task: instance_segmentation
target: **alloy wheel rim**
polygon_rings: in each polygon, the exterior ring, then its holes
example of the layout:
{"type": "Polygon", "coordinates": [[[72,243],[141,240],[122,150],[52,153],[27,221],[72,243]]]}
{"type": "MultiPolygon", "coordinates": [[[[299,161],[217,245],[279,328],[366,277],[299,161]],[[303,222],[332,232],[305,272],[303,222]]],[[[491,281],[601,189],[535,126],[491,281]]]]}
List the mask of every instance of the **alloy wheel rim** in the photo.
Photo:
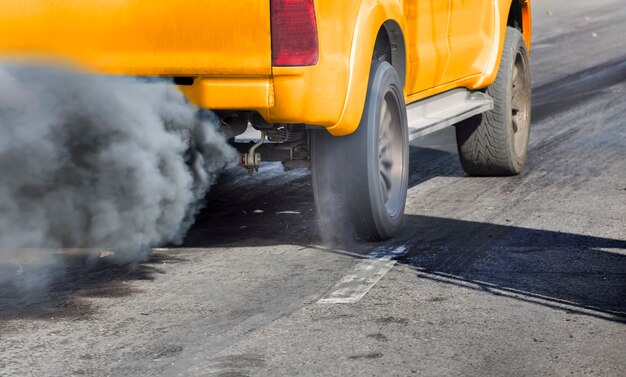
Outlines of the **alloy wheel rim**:
{"type": "Polygon", "coordinates": [[[400,117],[397,101],[392,92],[388,92],[382,100],[379,124],[379,152],[378,157],[380,193],[388,213],[392,216],[396,214],[401,206],[402,191],[403,149],[403,145],[400,117]]]}
{"type": "Polygon", "coordinates": [[[516,55],[516,60],[513,67],[512,80],[512,90],[511,107],[512,117],[513,139],[515,152],[517,159],[522,158],[525,152],[529,134],[530,110],[530,84],[528,78],[527,64],[521,52],[516,55]]]}

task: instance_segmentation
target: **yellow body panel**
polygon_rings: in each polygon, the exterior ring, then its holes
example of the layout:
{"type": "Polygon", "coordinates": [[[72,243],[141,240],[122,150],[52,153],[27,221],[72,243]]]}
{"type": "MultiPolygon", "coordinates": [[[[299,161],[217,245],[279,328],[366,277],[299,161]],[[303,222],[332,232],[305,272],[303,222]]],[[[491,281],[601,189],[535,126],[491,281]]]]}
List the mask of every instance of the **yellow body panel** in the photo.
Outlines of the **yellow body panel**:
{"type": "Polygon", "coordinates": [[[5,55],[21,57],[34,55],[39,58],[66,61],[100,72],[129,75],[191,76],[204,75],[271,75],[271,40],[269,10],[269,0],[230,0],[224,1],[186,0],[4,0],[0,2],[0,50],[5,55]]]}
{"type": "Polygon", "coordinates": [[[496,22],[499,17],[494,6],[497,2],[481,0],[450,0],[449,24],[448,29],[448,38],[450,54],[450,60],[442,83],[452,82],[460,78],[482,73],[491,52],[494,42],[494,32],[500,22],[496,22]]]}
{"type": "MultiPolygon", "coordinates": [[[[270,0],[5,0],[0,3],[0,54],[6,58],[38,57],[64,61],[101,73],[132,75],[191,76],[195,78],[194,85],[180,87],[190,100],[200,106],[211,109],[256,110],[270,123],[303,123],[327,127],[333,135],[344,135],[353,132],[359,124],[365,101],[371,59],[378,31],[385,22],[393,21],[403,36],[404,46],[394,46],[406,49],[405,96],[408,103],[458,87],[478,89],[488,86],[495,80],[503,46],[511,0],[365,0],[355,1],[315,0],[319,45],[319,60],[314,67],[272,67],[270,0]]],[[[529,48],[531,31],[530,0],[522,0],[524,35],[529,48]]]]}
{"type": "Polygon", "coordinates": [[[408,76],[406,92],[410,94],[429,89],[440,85],[449,62],[449,52],[447,36],[449,13],[449,0],[436,0],[432,1],[406,1],[405,16],[408,21],[407,49],[409,58],[412,63],[408,76]]]}

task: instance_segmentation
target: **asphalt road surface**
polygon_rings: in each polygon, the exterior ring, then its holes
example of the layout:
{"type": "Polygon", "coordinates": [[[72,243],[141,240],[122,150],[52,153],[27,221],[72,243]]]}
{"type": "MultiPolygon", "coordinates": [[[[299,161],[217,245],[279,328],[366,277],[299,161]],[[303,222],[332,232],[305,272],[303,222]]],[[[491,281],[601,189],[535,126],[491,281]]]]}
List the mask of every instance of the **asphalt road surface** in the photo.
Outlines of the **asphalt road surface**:
{"type": "Polygon", "coordinates": [[[626,69],[626,8],[622,0],[566,1],[534,0],[534,48],[532,56],[534,103],[529,163],[523,176],[507,178],[467,178],[458,163],[452,130],[437,133],[412,145],[410,181],[405,223],[398,238],[386,243],[369,245],[332,242],[333,235],[319,235],[313,207],[310,178],[305,170],[282,174],[277,166],[268,166],[252,179],[239,170],[229,172],[207,198],[207,205],[183,246],[155,250],[148,263],[119,267],[102,258],[93,265],[79,253],[66,255],[66,273],[52,280],[48,294],[25,298],[0,286],[0,375],[65,376],[213,376],[281,375],[430,376],[626,376],[626,69]]]}

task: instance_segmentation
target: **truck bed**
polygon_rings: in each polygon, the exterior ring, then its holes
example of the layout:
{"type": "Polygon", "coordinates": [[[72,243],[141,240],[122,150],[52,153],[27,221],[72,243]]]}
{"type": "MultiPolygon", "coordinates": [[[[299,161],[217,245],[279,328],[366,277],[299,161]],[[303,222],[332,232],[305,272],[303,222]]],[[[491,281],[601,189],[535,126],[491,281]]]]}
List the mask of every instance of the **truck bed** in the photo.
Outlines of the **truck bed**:
{"type": "Polygon", "coordinates": [[[269,76],[271,72],[270,0],[184,0],[15,0],[7,0],[0,3],[0,50],[3,58],[36,58],[66,61],[95,71],[114,74],[171,76],[214,75],[269,76]]]}

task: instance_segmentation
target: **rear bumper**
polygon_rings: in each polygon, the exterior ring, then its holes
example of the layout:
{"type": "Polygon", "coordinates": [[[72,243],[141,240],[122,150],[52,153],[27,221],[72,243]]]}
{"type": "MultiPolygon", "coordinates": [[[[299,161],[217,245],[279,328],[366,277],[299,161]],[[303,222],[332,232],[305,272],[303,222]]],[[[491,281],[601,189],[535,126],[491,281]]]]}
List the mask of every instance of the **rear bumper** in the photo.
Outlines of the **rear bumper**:
{"type": "Polygon", "coordinates": [[[319,82],[319,67],[274,67],[274,75],[269,77],[196,77],[193,84],[188,86],[184,85],[179,86],[180,90],[187,96],[190,101],[200,107],[215,110],[255,110],[269,123],[305,124],[333,128],[341,122],[342,112],[346,97],[346,92],[335,85],[333,91],[331,83],[319,82]]]}
{"type": "Polygon", "coordinates": [[[266,121],[271,122],[271,116],[270,111],[274,106],[274,97],[273,80],[271,77],[249,78],[234,78],[204,77],[202,78],[197,78],[191,86],[179,86],[180,90],[186,95],[188,99],[199,107],[216,110],[256,110],[266,121]]]}

